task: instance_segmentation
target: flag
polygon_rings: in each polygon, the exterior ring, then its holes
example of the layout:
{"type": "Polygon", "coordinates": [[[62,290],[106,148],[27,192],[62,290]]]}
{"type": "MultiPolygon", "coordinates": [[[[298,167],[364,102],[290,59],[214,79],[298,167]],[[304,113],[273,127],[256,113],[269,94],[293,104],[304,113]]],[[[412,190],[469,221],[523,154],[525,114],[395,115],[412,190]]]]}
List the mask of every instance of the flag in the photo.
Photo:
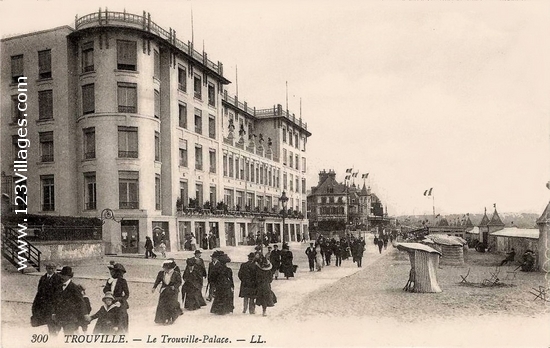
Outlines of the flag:
{"type": "Polygon", "coordinates": [[[425,190],[424,195],[425,196],[431,196],[433,188],[428,189],[430,190],[425,190]]]}
{"type": "Polygon", "coordinates": [[[365,173],[367,174],[362,174],[362,178],[365,179],[367,179],[369,174],[370,173],[365,173]]]}
{"type": "Polygon", "coordinates": [[[345,180],[350,180],[350,175],[346,175],[348,176],[345,176],[345,180]]]}
{"type": "Polygon", "coordinates": [[[352,173],[352,169],[354,168],[348,168],[350,169],[346,169],[346,173],[352,173]]]}
{"type": "Polygon", "coordinates": [[[352,175],[354,178],[357,177],[357,176],[359,172],[355,172],[357,173],[353,173],[352,175]]]}
{"type": "Polygon", "coordinates": [[[440,214],[438,214],[437,213],[436,218],[440,217],[440,214]]]}

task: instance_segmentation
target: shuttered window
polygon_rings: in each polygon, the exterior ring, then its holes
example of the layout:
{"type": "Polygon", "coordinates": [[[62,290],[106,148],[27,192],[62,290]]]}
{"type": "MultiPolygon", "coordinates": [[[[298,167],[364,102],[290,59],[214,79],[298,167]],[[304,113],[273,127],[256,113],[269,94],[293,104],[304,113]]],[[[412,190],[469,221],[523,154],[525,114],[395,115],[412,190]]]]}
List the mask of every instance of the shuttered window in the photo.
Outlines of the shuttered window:
{"type": "Polygon", "coordinates": [[[137,113],[137,85],[129,83],[118,83],[118,88],[117,92],[118,96],[118,112],[125,113],[137,113]]]}
{"type": "Polygon", "coordinates": [[[122,70],[126,70],[137,71],[137,46],[135,41],[117,40],[117,69],[122,70]]]}
{"type": "Polygon", "coordinates": [[[39,120],[43,120],[52,119],[53,117],[53,91],[51,90],[46,90],[44,91],[40,91],[39,94],[39,120]]]}
{"type": "Polygon", "coordinates": [[[12,79],[12,83],[16,83],[18,82],[18,78],[24,76],[24,70],[23,55],[17,55],[11,57],[11,67],[12,79]]]}
{"type": "Polygon", "coordinates": [[[42,79],[52,78],[51,63],[51,50],[45,50],[43,51],[39,51],[38,53],[39,71],[39,78],[42,79]]]}
{"type": "Polygon", "coordinates": [[[94,84],[90,84],[82,86],[82,106],[83,114],[87,114],[94,113],[95,111],[95,89],[94,84]]]}

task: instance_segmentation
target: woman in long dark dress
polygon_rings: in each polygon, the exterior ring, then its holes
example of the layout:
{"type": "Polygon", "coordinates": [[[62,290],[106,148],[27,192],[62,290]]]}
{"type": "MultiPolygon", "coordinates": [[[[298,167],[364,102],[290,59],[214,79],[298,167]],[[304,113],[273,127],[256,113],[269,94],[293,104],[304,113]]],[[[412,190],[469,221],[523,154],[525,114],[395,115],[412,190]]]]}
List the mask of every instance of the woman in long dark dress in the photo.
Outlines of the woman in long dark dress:
{"type": "Polygon", "coordinates": [[[129,323],[128,310],[129,306],[127,301],[130,294],[127,282],[123,277],[126,271],[123,265],[119,263],[113,263],[108,266],[111,276],[107,281],[103,289],[104,295],[108,292],[112,293],[115,303],[120,302],[120,315],[119,332],[124,333],[128,332],[129,323]]]}
{"type": "Polygon", "coordinates": [[[160,283],[160,294],[155,317],[155,323],[164,324],[172,324],[179,316],[182,312],[178,300],[179,288],[182,283],[182,278],[180,273],[175,270],[176,266],[175,262],[167,260],[163,264],[163,269],[158,274],[152,289],[153,293],[160,283]]]}
{"type": "Polygon", "coordinates": [[[284,244],[281,251],[281,263],[280,270],[288,280],[289,277],[294,277],[293,255],[293,253],[289,250],[289,246],[286,244],[284,244]]]}
{"type": "Polygon", "coordinates": [[[211,275],[210,280],[215,291],[214,294],[214,300],[211,309],[211,313],[223,315],[223,314],[232,313],[234,308],[234,286],[232,272],[230,268],[226,265],[232,260],[224,253],[220,251],[218,258],[218,262],[215,267],[211,267],[211,275]]]}
{"type": "Polygon", "coordinates": [[[187,266],[183,274],[182,299],[184,304],[184,308],[188,310],[194,310],[199,309],[203,306],[206,306],[206,302],[202,296],[203,279],[203,275],[201,269],[196,264],[196,258],[190,258],[186,260],[187,266]]]}
{"type": "Polygon", "coordinates": [[[277,301],[276,297],[271,288],[272,276],[272,265],[263,255],[260,259],[255,262],[256,268],[256,305],[261,306],[263,310],[262,314],[265,316],[267,315],[266,311],[268,307],[273,307],[277,301]]]}

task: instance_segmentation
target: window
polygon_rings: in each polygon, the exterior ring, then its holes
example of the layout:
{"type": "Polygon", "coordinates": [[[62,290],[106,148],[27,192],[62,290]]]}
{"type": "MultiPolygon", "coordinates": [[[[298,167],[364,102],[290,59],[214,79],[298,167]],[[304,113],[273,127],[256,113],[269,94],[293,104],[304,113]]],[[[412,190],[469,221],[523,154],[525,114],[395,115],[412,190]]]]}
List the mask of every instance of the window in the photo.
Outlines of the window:
{"type": "Polygon", "coordinates": [[[42,198],[42,211],[55,211],[55,198],[54,179],[54,175],[47,175],[41,176],[42,198]]]}
{"type": "Polygon", "coordinates": [[[254,193],[248,192],[247,191],[246,198],[246,203],[249,209],[251,209],[253,205],[254,199],[254,193]]]}
{"type": "Polygon", "coordinates": [[[300,178],[296,177],[295,182],[295,188],[296,192],[299,192],[299,179],[300,178]]]}
{"type": "Polygon", "coordinates": [[[250,168],[247,160],[245,166],[245,170],[246,180],[249,181],[250,181],[250,168]]]}
{"type": "Polygon", "coordinates": [[[188,183],[185,181],[180,181],[180,196],[179,196],[181,201],[184,206],[187,205],[188,201],[188,183]]]}
{"type": "Polygon", "coordinates": [[[216,186],[210,186],[209,199],[210,202],[212,207],[215,208],[216,204],[216,198],[217,200],[216,193],[216,186]]]}
{"type": "Polygon", "coordinates": [[[255,181],[255,165],[254,163],[250,163],[250,181],[253,182],[255,181]]]}
{"type": "Polygon", "coordinates": [[[187,105],[184,103],[179,103],[178,107],[179,123],[179,127],[181,127],[187,129],[187,105]]]}
{"type": "Polygon", "coordinates": [[[51,131],[49,132],[43,132],[39,133],[40,151],[41,158],[41,162],[54,162],[54,145],[53,132],[51,131]]]}
{"type": "Polygon", "coordinates": [[[155,131],[155,136],[154,140],[155,148],[155,161],[161,161],[161,148],[160,137],[160,133],[155,131]]]}
{"type": "Polygon", "coordinates": [[[203,165],[202,150],[202,146],[198,145],[196,145],[195,148],[195,169],[199,170],[203,170],[203,165]]]}
{"type": "Polygon", "coordinates": [[[304,157],[302,157],[302,172],[306,172],[306,158],[304,157]]]}
{"type": "MultiPolygon", "coordinates": [[[[13,160],[18,160],[19,149],[18,142],[18,135],[12,135],[12,156],[13,160]]],[[[10,196],[11,194],[11,189],[9,192],[10,196]]]]}
{"type": "Polygon", "coordinates": [[[215,106],[216,99],[215,98],[215,88],[213,84],[209,83],[208,84],[208,104],[211,106],[215,106]]]}
{"type": "Polygon", "coordinates": [[[93,127],[89,127],[91,128],[87,128],[83,129],[84,149],[84,158],[87,159],[92,159],[96,157],[95,150],[95,128],[93,127]]]}
{"type": "Polygon", "coordinates": [[[280,188],[280,169],[277,169],[276,183],[276,187],[279,188],[280,188]]]}
{"type": "Polygon", "coordinates": [[[216,127],[215,118],[213,115],[209,115],[209,137],[213,139],[217,138],[216,137],[216,127]]]}
{"type": "Polygon", "coordinates": [[[294,183],[293,185],[294,179],[294,177],[291,173],[289,179],[289,190],[292,191],[294,190],[294,183]]]}
{"type": "Polygon", "coordinates": [[[82,110],[84,115],[87,114],[94,113],[95,111],[95,88],[94,84],[88,84],[83,86],[82,87],[82,110]]]}
{"type": "Polygon", "coordinates": [[[138,158],[138,131],[137,127],[128,127],[118,126],[118,158],[138,158]]]}
{"type": "Polygon", "coordinates": [[[231,155],[229,155],[228,160],[228,174],[231,179],[234,175],[234,167],[233,156],[231,155]]]}
{"type": "Polygon", "coordinates": [[[304,178],[302,178],[302,193],[305,194],[306,192],[306,179],[304,178]]]}
{"type": "Polygon", "coordinates": [[[178,69],[178,89],[184,92],[186,92],[187,82],[186,72],[186,68],[179,66],[178,69]]]}
{"type": "Polygon", "coordinates": [[[94,42],[92,41],[90,42],[84,43],[82,46],[82,72],[87,72],[94,71],[94,42]]]}
{"type": "Polygon", "coordinates": [[[297,133],[295,135],[295,147],[298,148],[299,148],[299,137],[297,133]]]}
{"type": "Polygon", "coordinates": [[[187,140],[181,139],[179,141],[179,166],[186,167],[188,167],[188,159],[187,144],[187,140]]]}
{"type": "Polygon", "coordinates": [[[135,171],[119,171],[119,209],[139,209],[139,172],[135,171]]]}
{"type": "Polygon", "coordinates": [[[47,79],[52,77],[51,64],[51,50],[44,50],[38,52],[39,74],[39,79],[47,79]]]}
{"type": "Polygon", "coordinates": [[[238,179],[239,179],[239,166],[240,160],[239,158],[235,156],[234,160],[235,170],[235,178],[238,179]]]}
{"type": "Polygon", "coordinates": [[[45,90],[43,91],[39,91],[38,95],[39,99],[39,120],[46,120],[53,119],[53,90],[45,90]]]}
{"type": "Polygon", "coordinates": [[[125,113],[137,113],[137,84],[119,82],[118,85],[117,95],[118,99],[118,112],[125,113]]]}
{"type": "Polygon", "coordinates": [[[294,157],[292,152],[289,152],[289,167],[293,168],[294,167],[294,163],[293,165],[294,162],[293,159],[294,161],[294,157]]]}
{"type": "Polygon", "coordinates": [[[283,142],[286,143],[287,136],[286,135],[286,130],[283,126],[282,130],[282,134],[283,142]]]}
{"type": "Polygon", "coordinates": [[[287,163],[287,150],[285,149],[283,149],[283,165],[286,165],[287,163]]]}
{"type": "Polygon", "coordinates": [[[291,145],[293,145],[293,141],[292,132],[290,129],[288,132],[289,145],[293,146],[291,145]]]}
{"type": "Polygon", "coordinates": [[[17,55],[11,57],[11,67],[12,79],[12,83],[17,83],[19,78],[24,76],[24,71],[23,67],[24,67],[23,59],[23,55],[17,55]]]}
{"type": "Polygon", "coordinates": [[[159,174],[155,175],[155,210],[161,210],[161,179],[159,174]]]}
{"type": "Polygon", "coordinates": [[[287,174],[285,173],[283,173],[283,189],[285,189],[286,191],[287,187],[287,174]]]}
{"type": "Polygon", "coordinates": [[[202,183],[196,183],[195,196],[199,207],[202,207],[203,205],[203,187],[202,183]]]}
{"type": "Polygon", "coordinates": [[[241,162],[240,169],[239,167],[240,175],[240,179],[243,180],[245,179],[244,172],[245,162],[244,158],[240,160],[241,162]]]}
{"type": "Polygon", "coordinates": [[[267,196],[266,199],[266,207],[268,211],[271,211],[273,206],[273,198],[271,196],[267,196]]]}
{"type": "Polygon", "coordinates": [[[88,173],[84,173],[85,191],[85,210],[97,210],[97,202],[96,179],[96,172],[90,172],[88,173]]]}
{"type": "Polygon", "coordinates": [[[195,132],[198,134],[202,134],[202,111],[199,109],[195,108],[195,132]]]}
{"type": "Polygon", "coordinates": [[[194,97],[200,100],[202,100],[202,84],[201,77],[196,75],[194,77],[194,97]]]}
{"type": "Polygon", "coordinates": [[[117,69],[121,70],[125,70],[136,71],[137,61],[137,46],[135,41],[117,40],[117,69]]]}
{"type": "MultiPolygon", "coordinates": [[[[14,95],[11,97],[12,101],[12,120],[15,124],[20,119],[24,119],[24,111],[19,110],[19,103],[18,96],[14,95]]],[[[25,107],[25,103],[21,103],[21,107],[25,107]]]]}
{"type": "MultiPolygon", "coordinates": [[[[210,165],[209,170],[210,173],[216,173],[216,150],[214,149],[210,149],[209,152],[209,161],[210,165]]],[[[212,203],[214,203],[213,201],[212,203]]]]}
{"type": "Polygon", "coordinates": [[[295,169],[297,169],[298,171],[299,167],[299,157],[296,153],[295,158],[295,169]]]}
{"type": "Polygon", "coordinates": [[[223,154],[223,160],[222,158],[223,164],[223,176],[227,176],[228,174],[228,167],[227,158],[227,154],[223,154]]]}
{"type": "Polygon", "coordinates": [[[159,52],[155,50],[154,53],[154,78],[160,80],[160,57],[159,52]]]}
{"type": "Polygon", "coordinates": [[[154,117],[158,119],[160,118],[161,107],[160,104],[160,95],[159,91],[155,90],[154,91],[154,117]]]}
{"type": "MultiPolygon", "coordinates": [[[[238,208],[243,208],[244,206],[244,192],[242,191],[236,191],[236,204],[240,207],[238,208]]],[[[232,193],[232,190],[231,191],[232,193]]]]}
{"type": "MultiPolygon", "coordinates": [[[[231,189],[224,189],[224,202],[230,210],[231,209],[232,209],[234,204],[233,197],[233,192],[235,192],[231,189]]],[[[242,194],[244,194],[240,191],[237,191],[237,206],[238,204],[241,208],[242,207],[242,201],[239,205],[239,193],[240,195],[241,202],[242,200],[242,194]]]]}

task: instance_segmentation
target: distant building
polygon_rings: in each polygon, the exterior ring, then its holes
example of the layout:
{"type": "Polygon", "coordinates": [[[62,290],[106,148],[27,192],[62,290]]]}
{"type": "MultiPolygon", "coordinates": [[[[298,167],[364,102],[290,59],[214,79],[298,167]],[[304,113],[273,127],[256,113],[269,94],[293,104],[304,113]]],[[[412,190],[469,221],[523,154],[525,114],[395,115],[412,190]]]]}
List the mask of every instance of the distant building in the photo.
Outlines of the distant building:
{"type": "Polygon", "coordinates": [[[385,216],[383,206],[380,200],[364,183],[361,189],[354,184],[348,185],[340,183],[336,180],[336,173],[332,170],[326,171],[319,172],[319,181],[317,186],[311,188],[311,193],[307,196],[309,225],[311,232],[327,235],[334,233],[343,233],[347,231],[361,230],[366,231],[378,226],[384,226],[389,224],[389,218],[385,216]]]}

